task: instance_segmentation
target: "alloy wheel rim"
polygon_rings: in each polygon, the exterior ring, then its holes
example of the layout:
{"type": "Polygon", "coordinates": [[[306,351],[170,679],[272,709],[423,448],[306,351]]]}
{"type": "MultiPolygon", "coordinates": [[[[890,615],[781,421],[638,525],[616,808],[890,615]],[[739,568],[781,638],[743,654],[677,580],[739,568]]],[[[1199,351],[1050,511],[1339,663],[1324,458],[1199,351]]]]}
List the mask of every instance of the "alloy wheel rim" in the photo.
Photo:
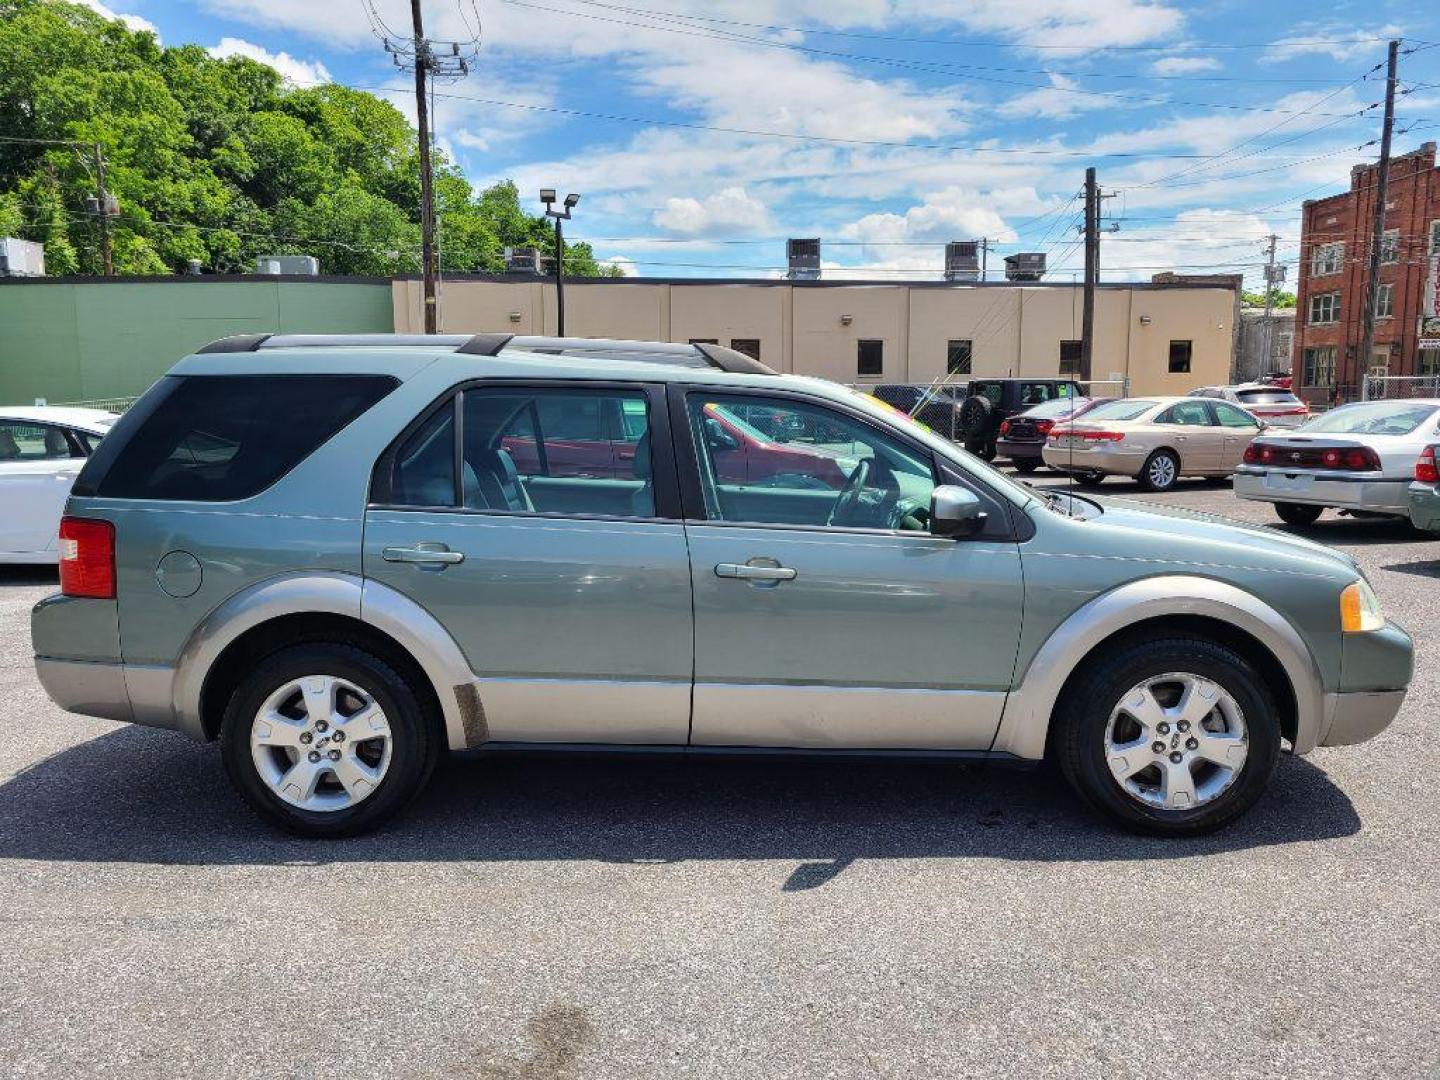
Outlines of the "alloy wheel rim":
{"type": "Polygon", "coordinates": [[[1172,672],[1144,679],[1124,694],[1113,709],[1105,732],[1105,758],[1112,778],[1127,796],[1145,806],[1172,812],[1192,810],[1214,801],[1233,785],[1248,759],[1248,734],[1244,714],[1235,698],[1217,682],[1192,673],[1172,672]]]}
{"type": "Polygon", "coordinates": [[[1176,467],[1172,459],[1164,454],[1155,458],[1151,463],[1149,469],[1149,478],[1156,487],[1167,487],[1175,481],[1176,467]]]}
{"type": "Polygon", "coordinates": [[[388,772],[393,750],[393,736],[384,712],[371,694],[353,682],[337,676],[318,674],[289,680],[272,692],[257,712],[251,725],[250,744],[253,762],[262,781],[282,801],[307,811],[332,812],[348,809],[375,793],[388,772]]]}

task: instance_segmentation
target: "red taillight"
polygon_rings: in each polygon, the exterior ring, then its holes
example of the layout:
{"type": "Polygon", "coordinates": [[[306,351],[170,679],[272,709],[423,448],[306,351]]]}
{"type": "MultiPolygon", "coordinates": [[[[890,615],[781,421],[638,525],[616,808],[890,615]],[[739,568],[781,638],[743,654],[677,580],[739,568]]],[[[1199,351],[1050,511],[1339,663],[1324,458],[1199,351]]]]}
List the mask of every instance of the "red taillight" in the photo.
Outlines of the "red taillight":
{"type": "Polygon", "coordinates": [[[1034,426],[1037,433],[1043,435],[1049,433],[1055,425],[1055,420],[1041,419],[1034,421],[1034,426]]]}
{"type": "Polygon", "coordinates": [[[1050,440],[1055,441],[1063,437],[1079,438],[1085,441],[1121,441],[1126,437],[1123,432],[1083,429],[1078,429],[1071,427],[1052,427],[1049,432],[1050,440]]]}
{"type": "Polygon", "coordinates": [[[1245,464],[1276,465],[1283,469],[1292,468],[1299,470],[1319,469],[1337,471],[1371,472],[1380,470],[1382,466],[1377,453],[1369,447],[1329,447],[1309,445],[1277,445],[1252,443],[1245,452],[1243,459],[1245,464]]]}
{"type": "Polygon", "coordinates": [[[1010,429],[1010,420],[1005,420],[1000,424],[999,431],[999,435],[1003,437],[1003,436],[1007,435],[1010,429]]]}
{"type": "Polygon", "coordinates": [[[1252,442],[1245,449],[1242,460],[1244,464],[1259,464],[1261,461],[1261,448],[1252,442]]]}
{"type": "Polygon", "coordinates": [[[1440,470],[1437,470],[1435,448],[1432,444],[1424,449],[1417,462],[1415,468],[1414,479],[1422,483],[1433,484],[1440,483],[1440,470]]]}
{"type": "Polygon", "coordinates": [[[59,576],[62,593],[74,597],[112,599],[116,597],[115,550],[115,531],[112,523],[101,520],[65,517],[61,521],[59,533],[59,576]]]}

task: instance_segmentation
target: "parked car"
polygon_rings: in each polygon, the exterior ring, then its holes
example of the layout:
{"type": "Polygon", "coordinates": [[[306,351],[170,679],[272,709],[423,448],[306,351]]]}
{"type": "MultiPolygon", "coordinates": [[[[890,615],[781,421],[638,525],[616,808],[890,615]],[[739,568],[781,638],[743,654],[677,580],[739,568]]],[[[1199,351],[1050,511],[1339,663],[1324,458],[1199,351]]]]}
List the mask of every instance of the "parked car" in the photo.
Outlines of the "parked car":
{"type": "Polygon", "coordinates": [[[1032,473],[1043,465],[1042,452],[1050,431],[1059,423],[1078,418],[1106,399],[1059,397],[1029,409],[1001,422],[996,447],[996,456],[1009,459],[1016,470],[1024,474],[1032,473]]]}
{"type": "Polygon", "coordinates": [[[1350,515],[1410,516],[1410,486],[1417,459],[1440,432],[1440,399],[1408,399],[1351,403],[1320,415],[1292,432],[1267,434],[1252,444],[1235,476],[1235,493],[1242,498],[1273,503],[1280,519],[1292,525],[1312,525],[1327,508],[1337,508],[1350,515]]]}
{"type": "Polygon", "coordinates": [[[1437,467],[1436,444],[1430,444],[1425,447],[1415,465],[1414,478],[1409,487],[1409,516],[1414,527],[1424,532],[1440,532],[1440,471],[1437,467]]]}
{"type": "Polygon", "coordinates": [[[988,461],[995,457],[1001,424],[1007,419],[1033,407],[1058,398],[1076,399],[1084,396],[1077,382],[1065,379],[1029,379],[1003,378],[973,380],[957,414],[957,432],[955,439],[963,444],[967,450],[988,461]]]}
{"type": "Polygon", "coordinates": [[[34,607],[31,632],[41,684],[63,709],[215,739],[230,780],[264,819],[306,835],[339,836],[377,826],[418,793],[444,749],[901,755],[1037,761],[1050,754],[1083,799],[1125,827],[1165,835],[1189,835],[1228,824],[1261,796],[1286,741],[1296,754],[1370,739],[1395,717],[1411,675],[1412,649],[1349,557],[1300,538],[1190,515],[1029,489],[891,410],[824,380],[736,372],[725,356],[678,345],[606,360],[601,342],[584,358],[509,347],[505,337],[250,337],[221,341],[180,362],[129,410],[83,467],[61,523],[60,592],[34,607]],[[841,490],[804,482],[758,487],[727,481],[707,432],[712,409],[763,406],[845,434],[857,460],[841,490]],[[505,442],[532,423],[542,401],[616,402],[643,427],[628,477],[551,473],[541,418],[535,462],[520,468],[505,442]]]}
{"type": "Polygon", "coordinates": [[[1080,420],[1051,428],[1042,456],[1047,466],[1071,474],[1084,484],[1098,484],[1108,475],[1134,476],[1147,491],[1171,490],[1183,475],[1224,479],[1238,466],[1247,446],[1264,429],[1260,421],[1243,409],[1227,402],[1187,397],[1116,399],[1093,408],[1080,420]]]}
{"type": "Polygon", "coordinates": [[[1239,405],[1271,427],[1298,427],[1311,417],[1309,407],[1288,388],[1264,383],[1229,386],[1202,387],[1190,392],[1190,396],[1222,399],[1239,405]]]}
{"type": "Polygon", "coordinates": [[[38,406],[34,407],[0,407],[0,536],[0,563],[54,563],[58,557],[58,526],[69,489],[84,460],[118,417],[111,413],[89,409],[38,406]]]}

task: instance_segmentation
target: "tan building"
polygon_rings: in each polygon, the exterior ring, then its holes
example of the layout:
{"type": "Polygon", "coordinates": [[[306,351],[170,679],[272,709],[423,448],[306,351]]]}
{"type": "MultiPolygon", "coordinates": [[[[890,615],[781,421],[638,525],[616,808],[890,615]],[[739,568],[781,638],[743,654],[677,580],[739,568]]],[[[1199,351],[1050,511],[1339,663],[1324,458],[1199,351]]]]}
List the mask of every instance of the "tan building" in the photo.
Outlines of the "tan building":
{"type": "MultiPolygon", "coordinates": [[[[785,372],[820,376],[845,383],[932,382],[952,367],[979,376],[1053,376],[1062,372],[1111,384],[1096,391],[1116,395],[1125,379],[1132,394],[1182,394],[1200,385],[1228,383],[1232,365],[1237,293],[1233,287],[1187,282],[1103,284],[1097,289],[1095,359],[1091,373],[1080,372],[1081,288],[1068,284],[729,280],[632,278],[568,281],[565,286],[567,332],[572,336],[682,341],[707,340],[738,348],[785,372]]],[[[440,294],[440,332],[512,331],[518,334],[556,334],[554,282],[534,277],[464,276],[444,279],[440,294]]],[[[399,278],[392,283],[396,332],[421,332],[421,282],[399,278]]]]}

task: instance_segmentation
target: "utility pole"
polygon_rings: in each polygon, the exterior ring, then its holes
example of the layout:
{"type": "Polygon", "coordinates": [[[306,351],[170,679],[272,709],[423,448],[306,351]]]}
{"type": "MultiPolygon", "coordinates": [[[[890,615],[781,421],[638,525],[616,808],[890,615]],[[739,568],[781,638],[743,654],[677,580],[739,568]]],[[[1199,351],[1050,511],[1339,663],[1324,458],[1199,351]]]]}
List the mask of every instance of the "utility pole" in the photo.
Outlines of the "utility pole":
{"type": "Polygon", "coordinates": [[[110,214],[109,199],[105,186],[104,161],[102,146],[97,142],[94,147],[97,187],[97,211],[103,269],[104,276],[109,277],[114,275],[109,220],[110,214]]]}
{"type": "Polygon", "coordinates": [[[1379,164],[1376,185],[1372,241],[1369,253],[1363,318],[1361,352],[1358,372],[1363,386],[1371,364],[1374,341],[1375,318],[1378,305],[1380,264],[1385,227],[1385,206],[1387,197],[1397,78],[1398,57],[1400,42],[1392,39],[1388,48],[1386,92],[1379,164]]]}
{"type": "Polygon", "coordinates": [[[1271,322],[1273,309],[1274,297],[1277,286],[1275,270],[1275,258],[1278,236],[1272,233],[1268,236],[1267,261],[1265,270],[1264,347],[1260,375],[1269,374],[1274,360],[1272,343],[1273,327],[1271,322]]]}
{"type": "Polygon", "coordinates": [[[437,306],[435,282],[432,153],[427,106],[427,79],[430,63],[430,47],[424,36],[421,5],[421,0],[411,0],[414,58],[414,67],[420,165],[423,299],[424,333],[431,334],[437,333],[437,306]]]}
{"type": "Polygon", "coordinates": [[[1099,196],[1095,167],[1088,167],[1085,174],[1084,245],[1084,273],[1080,375],[1082,381],[1091,378],[1093,353],[1095,292],[1099,266],[1099,196]]]}

